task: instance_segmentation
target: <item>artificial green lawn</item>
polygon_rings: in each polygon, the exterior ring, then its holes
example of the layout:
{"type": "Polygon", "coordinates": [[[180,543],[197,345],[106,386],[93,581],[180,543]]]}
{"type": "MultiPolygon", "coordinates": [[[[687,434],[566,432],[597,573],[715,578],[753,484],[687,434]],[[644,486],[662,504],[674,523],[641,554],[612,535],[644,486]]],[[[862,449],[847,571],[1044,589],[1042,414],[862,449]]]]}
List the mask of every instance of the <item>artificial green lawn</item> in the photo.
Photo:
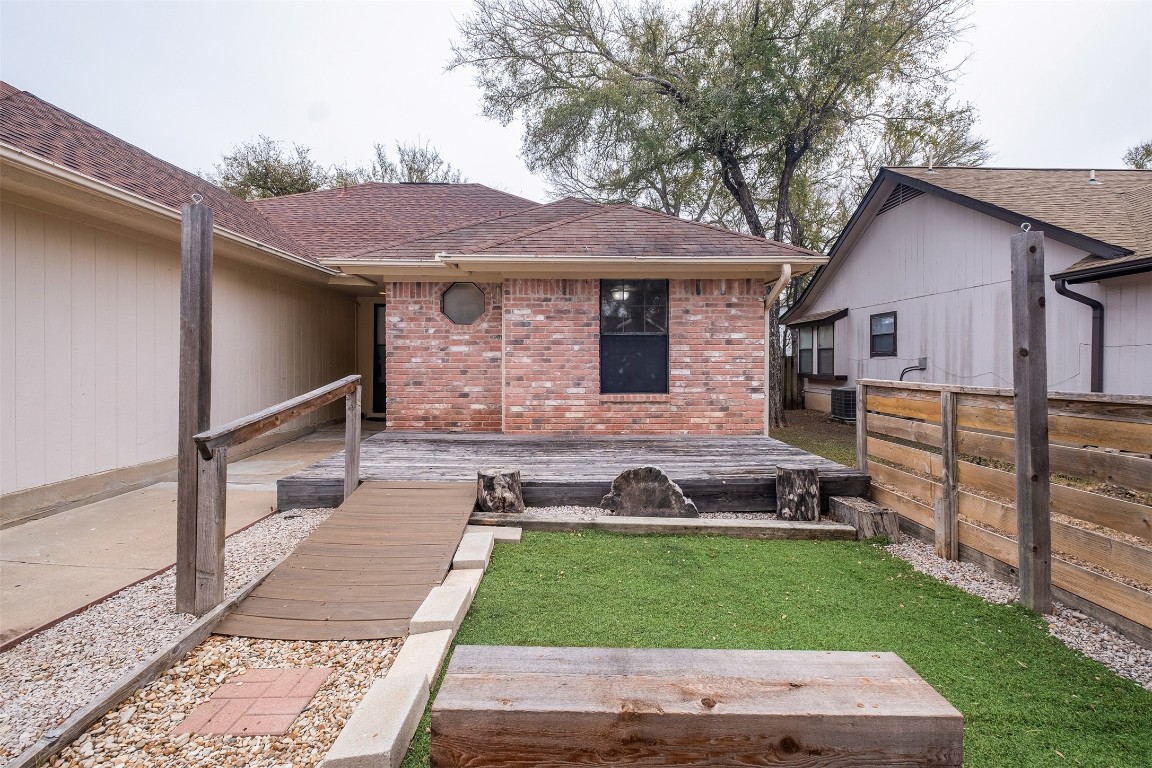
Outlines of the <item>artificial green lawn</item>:
{"type": "MultiPolygon", "coordinates": [[[[780,649],[877,650],[896,652],[965,716],[965,767],[1104,766],[1131,768],[1152,766],[1152,694],[1050,638],[1043,620],[1017,607],[993,605],[917,572],[876,545],[851,542],[763,542],[711,537],[629,536],[596,533],[554,534],[525,532],[523,544],[499,546],[456,641],[461,644],[780,649]]],[[[403,766],[428,766],[427,713],[403,766]]]]}

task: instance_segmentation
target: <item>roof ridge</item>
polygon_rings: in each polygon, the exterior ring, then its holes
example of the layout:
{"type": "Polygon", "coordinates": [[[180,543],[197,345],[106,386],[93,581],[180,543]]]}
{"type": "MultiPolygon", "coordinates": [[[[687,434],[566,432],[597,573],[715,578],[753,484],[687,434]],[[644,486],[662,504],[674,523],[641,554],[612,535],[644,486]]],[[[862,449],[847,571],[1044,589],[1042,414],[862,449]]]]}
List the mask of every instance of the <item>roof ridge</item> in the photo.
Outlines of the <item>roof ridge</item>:
{"type": "MultiPolygon", "coordinates": [[[[377,251],[387,251],[425,239],[436,237],[455,231],[472,227],[521,214],[551,205],[553,203],[542,203],[530,208],[503,214],[462,224],[449,226],[444,229],[412,236],[401,240],[390,242],[383,245],[376,245],[348,253],[336,258],[353,258],[377,251]]],[[[477,184],[474,186],[486,186],[477,184]]]]}
{"type": "Polygon", "coordinates": [[[772,244],[809,255],[824,256],[815,250],[802,247],[765,237],[758,236],[704,223],[699,221],[683,218],[644,207],[631,204],[622,204],[611,207],[616,208],[630,208],[650,215],[666,217],[687,224],[705,228],[713,232],[717,231],[762,243],[772,244]]]}
{"type": "Polygon", "coordinates": [[[613,207],[595,203],[590,203],[599,207],[592,211],[567,217],[557,221],[520,231],[510,236],[493,240],[482,244],[473,250],[478,253],[529,235],[536,234],[553,228],[596,216],[610,211],[613,207]]]}

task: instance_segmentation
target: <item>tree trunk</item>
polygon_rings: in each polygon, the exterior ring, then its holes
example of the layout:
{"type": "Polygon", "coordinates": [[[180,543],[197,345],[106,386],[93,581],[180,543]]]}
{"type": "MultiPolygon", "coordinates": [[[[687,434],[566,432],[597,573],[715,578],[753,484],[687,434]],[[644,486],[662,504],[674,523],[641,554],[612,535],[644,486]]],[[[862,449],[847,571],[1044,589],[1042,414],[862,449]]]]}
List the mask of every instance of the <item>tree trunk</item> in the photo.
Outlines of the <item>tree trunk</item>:
{"type": "Polygon", "coordinates": [[[777,513],[781,519],[788,520],[819,521],[820,517],[820,487],[817,469],[794,465],[776,465],[776,495],[777,513]]]}
{"type": "Polygon", "coordinates": [[[525,511],[519,470],[487,469],[478,472],[476,510],[485,513],[506,513],[517,514],[525,511]]]}

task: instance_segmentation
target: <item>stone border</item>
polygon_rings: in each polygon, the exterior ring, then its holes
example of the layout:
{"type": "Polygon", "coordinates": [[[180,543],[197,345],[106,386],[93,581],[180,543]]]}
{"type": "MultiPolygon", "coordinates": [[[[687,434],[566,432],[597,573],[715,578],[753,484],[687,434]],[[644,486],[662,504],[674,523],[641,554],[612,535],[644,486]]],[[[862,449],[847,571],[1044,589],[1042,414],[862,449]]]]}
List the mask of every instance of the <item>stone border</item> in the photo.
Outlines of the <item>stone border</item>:
{"type": "Polygon", "coordinates": [[[506,529],[499,532],[470,529],[463,537],[453,560],[453,567],[441,586],[434,588],[414,614],[411,625],[413,631],[404,641],[398,654],[384,677],[377,680],[354,710],[318,768],[400,768],[430,698],[430,691],[452,644],[455,634],[468,610],[491,556],[494,540],[520,541],[520,530],[506,529]]]}
{"type": "Polygon", "coordinates": [[[856,540],[856,529],[849,525],[830,521],[812,522],[804,521],[682,518],[599,516],[588,519],[536,518],[517,516],[474,516],[469,521],[472,526],[502,526],[515,525],[525,530],[557,532],[573,532],[585,530],[609,531],[624,534],[662,534],[713,535],[740,538],[774,540],[856,540]]]}

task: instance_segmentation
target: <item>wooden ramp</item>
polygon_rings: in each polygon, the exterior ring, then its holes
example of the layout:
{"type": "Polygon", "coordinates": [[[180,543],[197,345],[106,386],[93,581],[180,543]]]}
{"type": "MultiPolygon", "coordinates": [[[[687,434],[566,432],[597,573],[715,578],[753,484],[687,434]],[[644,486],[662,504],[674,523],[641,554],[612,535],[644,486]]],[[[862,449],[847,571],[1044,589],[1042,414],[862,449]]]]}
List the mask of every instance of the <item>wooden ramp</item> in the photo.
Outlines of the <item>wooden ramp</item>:
{"type": "Polygon", "coordinates": [[[375,639],[405,636],[415,611],[433,587],[441,584],[459,544],[475,500],[475,484],[464,482],[365,482],[215,628],[218,634],[274,639],[315,641],[375,639]]]}

